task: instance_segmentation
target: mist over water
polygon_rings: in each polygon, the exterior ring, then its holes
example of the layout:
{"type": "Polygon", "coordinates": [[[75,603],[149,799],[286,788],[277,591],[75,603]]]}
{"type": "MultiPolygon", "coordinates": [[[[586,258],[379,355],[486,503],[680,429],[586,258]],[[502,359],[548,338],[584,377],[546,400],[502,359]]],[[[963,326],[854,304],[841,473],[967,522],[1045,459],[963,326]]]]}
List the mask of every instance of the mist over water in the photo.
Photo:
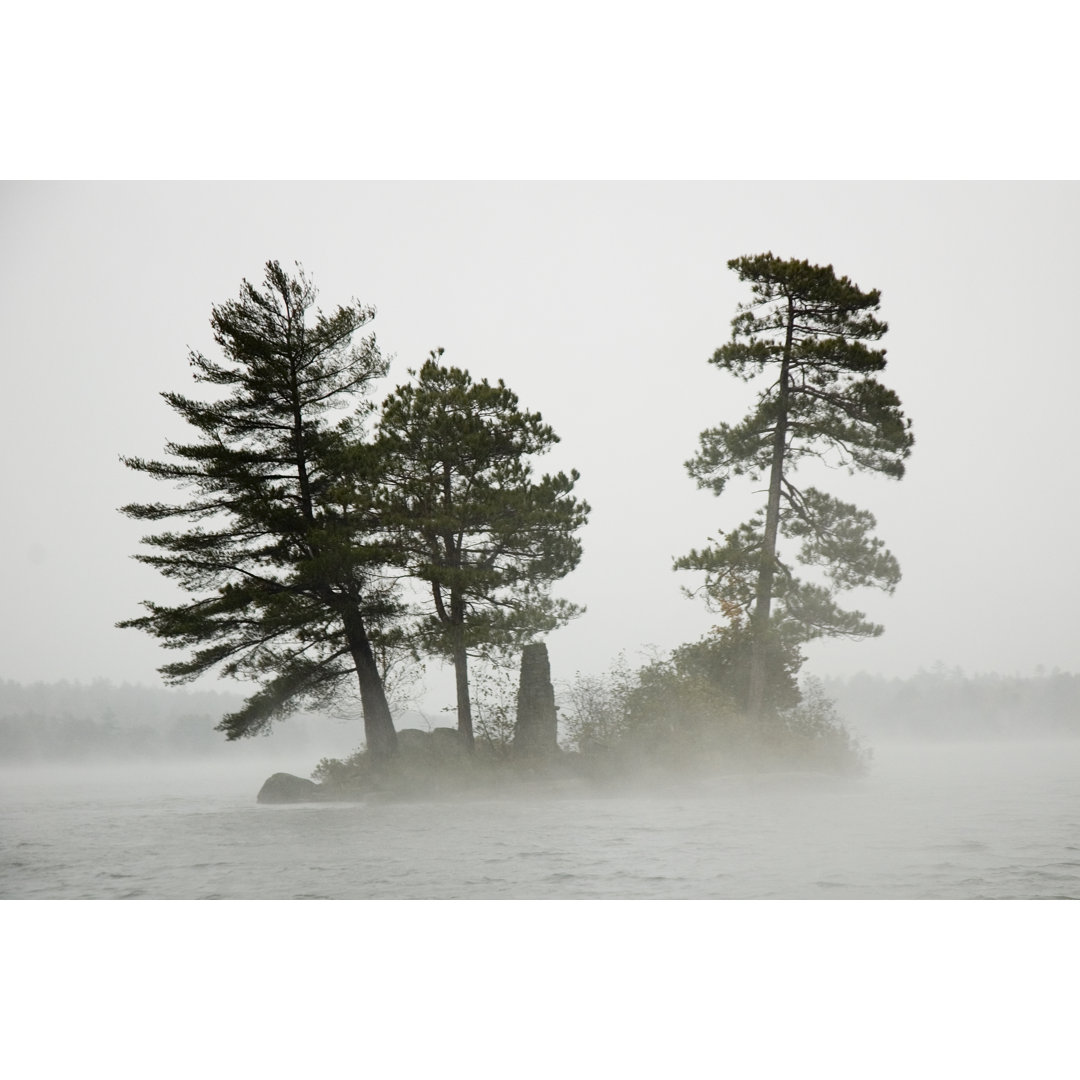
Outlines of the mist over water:
{"type": "Polygon", "coordinates": [[[414,899],[463,898],[1020,899],[1080,897],[1080,740],[879,744],[869,775],[855,780],[802,772],[684,778],[660,775],[634,786],[587,791],[540,785],[514,797],[268,806],[254,802],[261,781],[282,763],[254,757],[239,765],[223,762],[44,765],[5,768],[0,775],[0,896],[7,898],[271,898],[414,899]]]}

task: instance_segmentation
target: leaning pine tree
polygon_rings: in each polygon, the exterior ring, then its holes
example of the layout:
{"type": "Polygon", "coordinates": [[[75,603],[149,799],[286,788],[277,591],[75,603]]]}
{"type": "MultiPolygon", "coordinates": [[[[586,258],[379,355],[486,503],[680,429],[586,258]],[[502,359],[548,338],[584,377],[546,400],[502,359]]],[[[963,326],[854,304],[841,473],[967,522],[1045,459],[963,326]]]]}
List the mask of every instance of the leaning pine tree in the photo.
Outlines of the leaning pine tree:
{"type": "Polygon", "coordinates": [[[371,405],[356,402],[387,369],[372,335],[352,345],[352,336],[372,319],[375,311],[354,301],[329,315],[313,309],[316,292],[301,270],[290,277],[277,262],[269,262],[261,290],[244,281],[239,299],[212,308],[211,326],[225,359],[220,363],[193,351],[189,358],[196,381],[220,391],[208,402],[166,392],[163,398],[198,433],[194,442],[167,444],[168,461],[122,458],[129,468],[188,490],[190,497],[181,503],[130,504],[121,512],[148,522],[184,520],[188,527],[143,538],[153,552],[134,556],[178,584],[192,598],[172,607],[144,601],[147,614],[118,624],[148,632],[170,649],[191,649],[189,657],[159,669],[169,684],[185,683],[213,669],[260,684],[240,710],[224,717],[218,728],[231,740],[261,732],[300,705],[325,703],[345,680],[358,679],[368,751],[375,760],[388,758],[396,749],[396,736],[373,648],[373,633],[395,616],[398,608],[381,572],[387,559],[372,512],[370,448],[361,443],[361,422],[371,405]]]}
{"type": "Polygon", "coordinates": [[[879,635],[883,628],[836,604],[836,591],[870,585],[892,592],[901,577],[898,562],[871,533],[877,524],[871,514],[812,487],[798,488],[792,478],[799,464],[811,457],[900,479],[913,444],[910,421],[905,418],[897,395],[873,378],[886,366],[885,351],[865,343],[880,340],[888,326],[876,318],[880,291],[865,292],[832,269],[797,260],[782,260],[769,253],[733,259],[727,265],[751,286],[752,301],[738,306],[731,342],[715,351],[710,363],[746,381],[767,375],[752,412],[736,425],[722,424],[701,434],[699,452],[686,466],[699,485],[721,495],[730,477],[768,478],[767,503],[751,520],[724,534],[720,543],[676,559],[675,568],[706,572],[705,596],[735,621],[746,619],[752,640],[747,712],[754,721],[762,719],[767,699],[767,674],[771,653],[822,636],[866,637],[879,635]],[[799,580],[779,549],[782,538],[798,542],[797,561],[823,570],[823,584],[799,580]]]}

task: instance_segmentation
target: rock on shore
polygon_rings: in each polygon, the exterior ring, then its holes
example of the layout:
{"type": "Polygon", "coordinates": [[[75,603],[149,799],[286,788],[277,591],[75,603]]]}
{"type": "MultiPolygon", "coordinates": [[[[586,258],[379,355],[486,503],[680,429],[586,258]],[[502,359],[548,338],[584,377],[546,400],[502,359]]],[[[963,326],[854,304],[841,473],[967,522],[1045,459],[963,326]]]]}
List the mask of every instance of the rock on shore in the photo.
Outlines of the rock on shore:
{"type": "Polygon", "coordinates": [[[257,803],[285,803],[319,801],[325,794],[321,786],[310,780],[287,773],[279,772],[268,778],[257,795],[257,803]]]}

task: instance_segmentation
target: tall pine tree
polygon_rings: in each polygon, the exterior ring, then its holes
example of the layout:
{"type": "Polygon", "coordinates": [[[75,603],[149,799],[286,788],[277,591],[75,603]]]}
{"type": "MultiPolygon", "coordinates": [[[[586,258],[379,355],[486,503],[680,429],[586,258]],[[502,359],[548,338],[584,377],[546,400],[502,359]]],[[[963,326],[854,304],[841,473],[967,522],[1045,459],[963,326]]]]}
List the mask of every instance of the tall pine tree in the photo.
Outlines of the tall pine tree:
{"type": "Polygon", "coordinates": [[[913,444],[910,421],[905,418],[898,397],[873,377],[886,366],[885,351],[867,344],[881,339],[888,326],[878,318],[880,291],[864,291],[828,267],[766,254],[732,259],[728,264],[751,289],[751,300],[738,306],[729,343],[716,350],[710,363],[745,381],[766,377],[752,411],[737,425],[724,424],[701,433],[699,451],[686,465],[691,476],[719,496],[732,477],[769,478],[765,507],[749,521],[724,534],[720,543],[676,559],[676,568],[706,572],[705,595],[733,619],[746,618],[752,639],[748,710],[752,718],[762,718],[770,650],[829,635],[856,638],[881,634],[882,628],[835,603],[838,590],[874,585],[891,593],[901,577],[897,561],[871,533],[877,524],[871,514],[812,487],[798,488],[792,477],[806,459],[835,460],[848,467],[900,478],[913,444]],[[824,584],[799,580],[779,549],[783,538],[798,543],[797,561],[823,570],[824,584]]]}
{"type": "Polygon", "coordinates": [[[262,289],[243,281],[239,299],[212,308],[211,325],[223,362],[192,351],[189,358],[196,382],[212,388],[211,401],[165,392],[164,399],[196,432],[195,442],[166,444],[167,461],[122,458],[128,467],[187,490],[190,498],[180,503],[129,504],[121,512],[142,521],[186,521],[186,527],[144,537],[152,552],[134,556],[178,584],[192,598],[172,607],[144,601],[147,614],[118,624],[146,631],[171,649],[190,649],[189,657],[160,668],[168,683],[183,683],[211,670],[260,683],[241,710],[224,717],[219,727],[230,740],[259,733],[300,705],[325,702],[345,679],[358,679],[368,750],[376,760],[394,753],[396,736],[372,644],[374,634],[400,611],[382,570],[389,556],[379,539],[373,507],[376,477],[369,449],[361,442],[363,417],[372,407],[361,398],[387,369],[372,334],[354,345],[351,338],[371,321],[375,311],[354,301],[326,316],[314,307],[317,292],[300,269],[290,277],[277,262],[268,262],[262,289]]]}

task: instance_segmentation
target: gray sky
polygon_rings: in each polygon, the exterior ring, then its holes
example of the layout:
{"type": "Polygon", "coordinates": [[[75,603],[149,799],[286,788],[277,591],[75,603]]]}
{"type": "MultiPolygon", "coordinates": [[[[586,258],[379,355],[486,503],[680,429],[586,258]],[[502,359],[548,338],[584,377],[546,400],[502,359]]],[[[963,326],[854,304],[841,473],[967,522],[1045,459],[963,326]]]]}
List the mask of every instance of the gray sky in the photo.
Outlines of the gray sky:
{"type": "Polygon", "coordinates": [[[123,502],[166,496],[165,488],[121,467],[119,454],[158,456],[167,437],[187,435],[158,396],[161,390],[191,390],[186,348],[213,349],[207,322],[211,305],[235,297],[242,277],[259,282],[264,260],[302,261],[327,308],[354,296],[378,308],[374,328],[383,350],[395,357],[386,390],[437,346],[476,377],[503,378],[563,439],[541,468],[579,468],[581,493],[594,507],[582,564],[560,591],[589,612],[549,641],[556,676],[604,669],[617,654],[693,641],[715,621],[700,603],[679,594],[692,577],[671,571],[671,559],[743,520],[757,500],[743,487],[720,499],[697,489],[682,468],[704,427],[743,415],[748,391],[707,364],[745,291],[725,264],[733,256],[766,251],[832,265],[865,288],[881,288],[889,363],[884,375],[915,422],[916,448],[903,482],[833,472],[817,482],[877,515],[880,534],[901,562],[905,578],[892,599],[868,592],[856,604],[887,626],[883,638],[860,643],[825,641],[808,647],[807,673],[904,675],[939,661],[971,671],[1031,672],[1039,665],[1078,670],[1074,415],[1080,380],[1071,315],[1080,286],[1080,187],[1074,182],[440,182],[4,184],[0,191],[0,335],[7,409],[0,436],[6,469],[2,531],[0,677],[22,681],[96,678],[153,683],[165,655],[146,637],[111,625],[136,612],[139,600],[171,595],[155,573],[131,560],[143,528],[115,512],[123,502]]]}

